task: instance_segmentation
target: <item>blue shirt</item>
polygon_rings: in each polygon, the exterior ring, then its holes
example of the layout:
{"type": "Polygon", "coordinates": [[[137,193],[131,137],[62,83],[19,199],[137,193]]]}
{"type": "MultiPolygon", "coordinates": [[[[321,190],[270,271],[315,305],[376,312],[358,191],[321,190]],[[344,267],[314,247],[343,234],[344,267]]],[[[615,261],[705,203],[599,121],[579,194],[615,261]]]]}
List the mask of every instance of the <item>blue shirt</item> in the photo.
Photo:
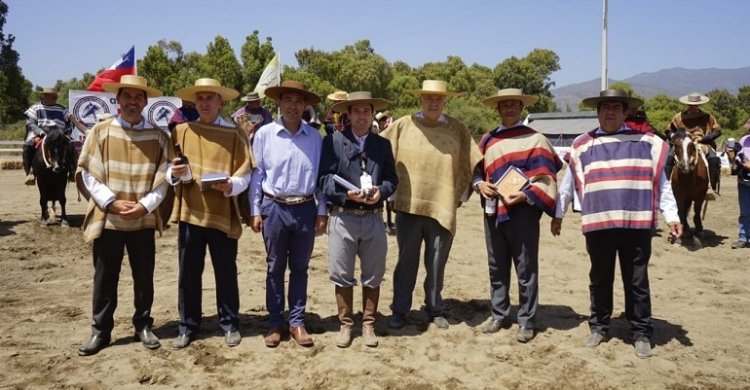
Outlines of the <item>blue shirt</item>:
{"type": "Polygon", "coordinates": [[[260,206],[264,193],[274,196],[284,197],[309,195],[314,193],[318,204],[318,215],[327,215],[325,195],[317,188],[317,181],[322,145],[322,138],[317,130],[302,121],[299,130],[294,134],[284,127],[282,117],[275,121],[263,126],[256,132],[252,148],[257,166],[253,173],[251,183],[251,215],[255,216],[260,215],[260,206]]]}

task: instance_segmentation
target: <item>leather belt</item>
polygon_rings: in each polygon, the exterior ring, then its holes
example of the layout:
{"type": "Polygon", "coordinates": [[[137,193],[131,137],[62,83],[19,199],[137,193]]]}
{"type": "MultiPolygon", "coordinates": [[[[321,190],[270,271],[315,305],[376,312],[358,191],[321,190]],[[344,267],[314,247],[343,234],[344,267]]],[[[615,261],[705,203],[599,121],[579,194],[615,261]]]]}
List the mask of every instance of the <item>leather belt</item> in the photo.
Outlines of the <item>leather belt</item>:
{"type": "Polygon", "coordinates": [[[279,203],[290,205],[293,205],[305,203],[314,199],[314,195],[312,194],[307,195],[289,196],[276,196],[263,192],[264,197],[271,199],[279,203]]]}
{"type": "Polygon", "coordinates": [[[347,208],[340,206],[332,206],[330,211],[334,212],[354,215],[361,216],[371,214],[379,214],[382,212],[382,208],[372,209],[361,209],[347,208]]]}

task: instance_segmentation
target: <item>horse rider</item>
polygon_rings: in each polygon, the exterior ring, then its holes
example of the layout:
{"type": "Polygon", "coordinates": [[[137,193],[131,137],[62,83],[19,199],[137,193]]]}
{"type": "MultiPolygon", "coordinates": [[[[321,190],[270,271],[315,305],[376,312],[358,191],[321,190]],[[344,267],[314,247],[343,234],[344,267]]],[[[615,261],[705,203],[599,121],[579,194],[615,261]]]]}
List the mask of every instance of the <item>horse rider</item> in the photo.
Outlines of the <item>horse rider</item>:
{"type": "Polygon", "coordinates": [[[27,118],[25,139],[22,153],[23,167],[26,175],[25,182],[26,185],[35,185],[35,177],[32,171],[32,161],[36,142],[52,128],[57,127],[63,130],[65,134],[69,136],[72,130],[72,125],[74,125],[85,134],[87,130],[85,126],[78,122],[68,111],[63,105],[57,103],[58,93],[54,88],[46,87],[39,92],[40,98],[40,102],[34,104],[27,109],[24,113],[27,118]]]}
{"type": "MultiPolygon", "coordinates": [[[[720,159],[715,152],[716,146],[715,140],[721,135],[721,129],[714,116],[701,110],[700,106],[706,103],[710,100],[707,96],[696,93],[691,93],[679,98],[680,102],[687,105],[687,109],[674,115],[668,133],[670,137],[672,133],[681,128],[685,129],[693,140],[699,144],[704,145],[703,150],[705,154],[708,166],[710,186],[707,196],[708,200],[715,199],[715,192],[717,189],[719,179],[721,163],[720,159]]],[[[666,165],[666,174],[669,179],[674,163],[674,157],[673,150],[670,150],[666,165]]]]}

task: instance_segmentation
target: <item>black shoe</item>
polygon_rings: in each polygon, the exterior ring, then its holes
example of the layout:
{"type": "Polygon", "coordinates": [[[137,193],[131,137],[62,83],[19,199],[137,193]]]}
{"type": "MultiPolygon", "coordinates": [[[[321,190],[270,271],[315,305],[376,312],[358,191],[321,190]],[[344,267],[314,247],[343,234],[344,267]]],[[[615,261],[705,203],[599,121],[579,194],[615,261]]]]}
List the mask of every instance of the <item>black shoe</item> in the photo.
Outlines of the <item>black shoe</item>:
{"type": "Polygon", "coordinates": [[[160,347],[161,345],[159,340],[153,333],[149,327],[145,327],[140,331],[136,332],[135,337],[142,342],[145,347],[152,350],[160,347]]]}
{"type": "Polygon", "coordinates": [[[93,355],[97,353],[109,344],[111,340],[109,333],[102,333],[100,334],[96,334],[91,336],[89,340],[78,349],[79,356],[88,356],[93,355]]]}
{"type": "Polygon", "coordinates": [[[186,347],[190,344],[191,340],[191,336],[185,333],[181,333],[183,334],[179,334],[170,347],[174,350],[178,350],[182,349],[186,347]]]}
{"type": "Polygon", "coordinates": [[[228,347],[233,347],[239,345],[241,341],[241,336],[239,331],[237,330],[230,330],[225,333],[225,342],[228,347]]]}

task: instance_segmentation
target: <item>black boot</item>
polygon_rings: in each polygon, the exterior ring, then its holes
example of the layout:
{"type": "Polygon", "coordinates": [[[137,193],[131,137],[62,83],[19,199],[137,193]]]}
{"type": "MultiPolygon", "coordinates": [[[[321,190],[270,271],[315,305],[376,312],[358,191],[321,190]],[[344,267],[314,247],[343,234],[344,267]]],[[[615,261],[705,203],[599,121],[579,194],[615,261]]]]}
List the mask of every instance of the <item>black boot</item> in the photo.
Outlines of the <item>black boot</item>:
{"type": "Polygon", "coordinates": [[[717,193],[719,192],[719,184],[721,168],[721,162],[719,157],[716,156],[708,158],[709,172],[709,177],[713,191],[717,193]]]}

